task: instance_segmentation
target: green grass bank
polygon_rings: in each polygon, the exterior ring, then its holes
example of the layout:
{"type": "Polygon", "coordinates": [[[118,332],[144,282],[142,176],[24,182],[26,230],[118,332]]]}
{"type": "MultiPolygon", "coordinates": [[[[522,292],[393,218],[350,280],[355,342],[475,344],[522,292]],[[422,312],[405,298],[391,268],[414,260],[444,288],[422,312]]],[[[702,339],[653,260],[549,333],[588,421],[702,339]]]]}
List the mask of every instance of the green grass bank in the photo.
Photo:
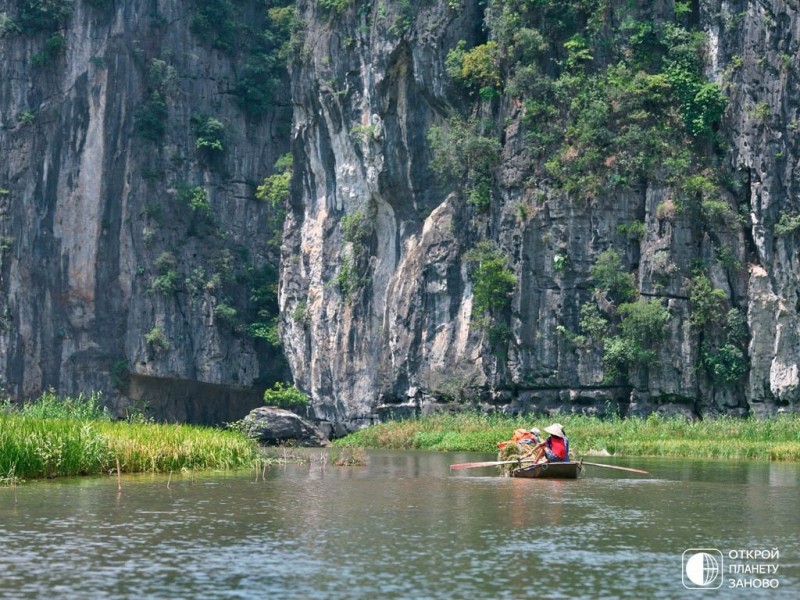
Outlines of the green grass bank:
{"type": "Polygon", "coordinates": [[[800,461],[800,417],[796,415],[781,415],[769,420],[743,419],[723,417],[692,422],[680,417],[664,418],[653,414],[647,418],[605,419],[576,415],[559,415],[553,418],[513,417],[473,413],[441,414],[375,425],[347,436],[335,442],[337,446],[452,451],[497,452],[496,442],[509,439],[515,429],[536,426],[542,429],[554,421],[562,423],[569,440],[573,458],[606,452],[620,456],[649,456],[790,461],[800,461]]]}
{"type": "Polygon", "coordinates": [[[18,408],[7,402],[0,404],[0,482],[12,483],[24,479],[97,474],[116,472],[118,461],[121,473],[148,472],[165,472],[200,469],[232,469],[252,466],[257,457],[257,445],[240,432],[185,425],[156,424],[137,417],[127,421],[113,421],[100,405],[98,396],[70,398],[59,398],[48,391],[36,401],[18,408]]]}

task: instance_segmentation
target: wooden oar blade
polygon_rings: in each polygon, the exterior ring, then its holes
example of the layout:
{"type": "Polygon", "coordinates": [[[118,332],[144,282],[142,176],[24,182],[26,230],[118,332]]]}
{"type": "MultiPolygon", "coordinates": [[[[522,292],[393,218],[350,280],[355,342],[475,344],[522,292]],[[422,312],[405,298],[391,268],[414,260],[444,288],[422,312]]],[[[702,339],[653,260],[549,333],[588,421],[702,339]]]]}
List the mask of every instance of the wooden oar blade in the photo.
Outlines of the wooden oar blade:
{"type": "Polygon", "coordinates": [[[487,461],[481,462],[463,463],[450,465],[450,469],[465,469],[509,464],[528,463],[534,461],[531,459],[520,459],[522,460],[514,459],[516,460],[498,461],[487,461]]]}
{"type": "Polygon", "coordinates": [[[500,465],[505,464],[509,464],[516,461],[486,461],[482,462],[463,463],[450,465],[450,469],[465,469],[483,467],[500,465]]]}
{"type": "Polygon", "coordinates": [[[626,467],[622,467],[614,465],[610,465],[597,463],[582,461],[582,464],[600,467],[613,469],[649,475],[650,473],[649,471],[638,469],[626,467]]]}

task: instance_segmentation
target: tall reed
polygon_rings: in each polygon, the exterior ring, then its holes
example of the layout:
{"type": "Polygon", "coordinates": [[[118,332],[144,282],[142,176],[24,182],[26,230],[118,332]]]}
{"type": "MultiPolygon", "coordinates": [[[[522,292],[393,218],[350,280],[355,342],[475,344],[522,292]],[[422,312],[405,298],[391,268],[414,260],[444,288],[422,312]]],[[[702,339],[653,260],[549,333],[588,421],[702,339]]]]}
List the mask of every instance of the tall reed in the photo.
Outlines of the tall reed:
{"type": "Polygon", "coordinates": [[[229,469],[250,466],[256,458],[257,450],[255,443],[240,432],[193,426],[119,422],[112,421],[100,407],[97,396],[72,398],[62,403],[48,394],[38,407],[35,402],[18,409],[7,403],[0,407],[0,481],[34,478],[107,473],[115,469],[118,461],[122,472],[163,472],[198,469],[229,469]]]}
{"type": "Polygon", "coordinates": [[[542,429],[555,420],[563,425],[569,439],[573,456],[607,452],[614,455],[692,457],[770,460],[800,460],[800,416],[787,414],[778,416],[771,420],[744,419],[725,417],[700,421],[690,421],[681,417],[662,417],[654,414],[646,418],[602,419],[580,415],[557,415],[549,418],[535,417],[513,417],[475,413],[441,414],[401,421],[392,421],[367,428],[337,441],[335,445],[456,451],[494,452],[498,441],[510,439],[514,430],[520,428],[529,429],[534,425],[542,429]]]}

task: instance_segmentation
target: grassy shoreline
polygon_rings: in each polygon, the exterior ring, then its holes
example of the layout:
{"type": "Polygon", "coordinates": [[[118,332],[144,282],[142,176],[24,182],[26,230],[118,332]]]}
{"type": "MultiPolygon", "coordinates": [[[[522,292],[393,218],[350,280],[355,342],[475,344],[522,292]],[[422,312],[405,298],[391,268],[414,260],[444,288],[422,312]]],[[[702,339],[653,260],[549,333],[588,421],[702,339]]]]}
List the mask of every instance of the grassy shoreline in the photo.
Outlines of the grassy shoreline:
{"type": "Polygon", "coordinates": [[[570,442],[571,456],[578,457],[607,453],[619,456],[648,456],[739,459],[774,461],[800,461],[800,417],[796,415],[780,415],[770,420],[743,419],[724,417],[694,422],[679,417],[665,418],[655,415],[646,418],[604,419],[579,415],[558,415],[550,418],[534,417],[514,417],[473,413],[440,414],[402,421],[392,421],[367,428],[335,441],[336,446],[399,449],[418,449],[448,451],[497,452],[496,443],[511,438],[513,431],[519,428],[544,427],[555,421],[562,423],[570,442]]]}
{"type": "Polygon", "coordinates": [[[201,469],[229,469],[251,467],[258,456],[256,443],[240,432],[188,425],[174,425],[143,422],[113,421],[101,407],[97,396],[60,399],[48,392],[36,401],[19,408],[7,403],[0,405],[0,482],[14,483],[22,479],[45,478],[117,472],[117,463],[122,473],[179,471],[201,469]]]}

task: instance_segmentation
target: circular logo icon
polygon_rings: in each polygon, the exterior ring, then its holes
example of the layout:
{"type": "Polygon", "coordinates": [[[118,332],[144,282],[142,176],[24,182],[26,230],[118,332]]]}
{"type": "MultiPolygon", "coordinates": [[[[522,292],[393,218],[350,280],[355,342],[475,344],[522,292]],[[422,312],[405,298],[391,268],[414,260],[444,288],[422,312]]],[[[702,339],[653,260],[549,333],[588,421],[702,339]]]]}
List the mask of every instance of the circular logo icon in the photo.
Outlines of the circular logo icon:
{"type": "Polygon", "coordinates": [[[698,586],[707,586],[716,580],[720,572],[720,567],[716,557],[705,552],[698,552],[689,557],[685,565],[685,572],[688,579],[694,584],[698,586]]]}

